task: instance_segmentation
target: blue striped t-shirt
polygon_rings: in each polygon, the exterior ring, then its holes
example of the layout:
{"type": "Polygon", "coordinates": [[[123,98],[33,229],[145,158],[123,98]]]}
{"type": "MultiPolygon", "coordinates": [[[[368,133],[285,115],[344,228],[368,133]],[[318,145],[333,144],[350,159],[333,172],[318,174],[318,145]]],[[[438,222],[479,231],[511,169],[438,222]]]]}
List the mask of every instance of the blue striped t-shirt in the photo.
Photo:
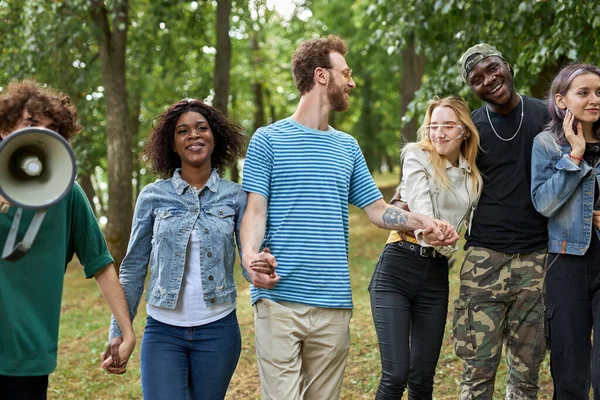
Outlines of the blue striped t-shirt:
{"type": "Polygon", "coordinates": [[[261,194],[268,199],[267,223],[263,247],[269,247],[278,262],[277,272],[281,278],[274,288],[269,290],[251,287],[251,303],[265,297],[275,301],[287,301],[329,308],[353,308],[348,265],[348,203],[363,208],[381,198],[381,194],[369,172],[359,145],[353,137],[330,127],[327,131],[312,130],[301,125],[290,117],[260,129],[254,134],[249,144],[243,172],[243,187],[245,191],[261,194]]]}

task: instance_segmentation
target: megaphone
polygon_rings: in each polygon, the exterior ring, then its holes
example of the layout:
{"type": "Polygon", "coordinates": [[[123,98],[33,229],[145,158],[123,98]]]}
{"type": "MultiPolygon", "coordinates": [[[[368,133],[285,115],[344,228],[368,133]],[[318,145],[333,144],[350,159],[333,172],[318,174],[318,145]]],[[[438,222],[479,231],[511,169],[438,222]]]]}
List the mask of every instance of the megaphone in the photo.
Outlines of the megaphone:
{"type": "Polygon", "coordinates": [[[47,209],[61,200],[71,190],[76,174],[76,161],[74,153],[67,141],[57,133],[48,129],[36,127],[30,127],[15,131],[0,142],[0,194],[13,205],[19,207],[15,214],[2,254],[2,258],[9,261],[15,261],[23,257],[30,249],[42,223],[47,209]],[[23,208],[37,210],[22,241],[16,245],[15,244],[23,208]]]}

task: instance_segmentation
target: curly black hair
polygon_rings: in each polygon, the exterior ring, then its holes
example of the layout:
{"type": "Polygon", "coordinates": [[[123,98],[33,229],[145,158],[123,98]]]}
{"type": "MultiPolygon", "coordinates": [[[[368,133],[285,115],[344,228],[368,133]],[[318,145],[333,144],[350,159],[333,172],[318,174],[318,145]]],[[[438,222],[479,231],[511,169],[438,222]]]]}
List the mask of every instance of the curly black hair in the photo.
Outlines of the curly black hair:
{"type": "Polygon", "coordinates": [[[82,126],[78,122],[76,108],[67,94],[48,87],[43,87],[34,80],[27,79],[22,81],[14,81],[8,84],[4,90],[0,95],[0,132],[8,133],[12,132],[21,119],[25,108],[33,116],[44,116],[52,120],[56,126],[56,131],[67,140],[71,138],[82,130],[82,126]]]}
{"type": "Polygon", "coordinates": [[[223,169],[230,166],[242,156],[245,150],[246,139],[240,126],[223,115],[215,108],[197,100],[187,99],[171,105],[166,111],[156,118],[159,122],[152,129],[149,140],[143,153],[150,159],[151,170],[162,178],[170,178],[176,169],[181,167],[181,160],[178,154],[173,151],[176,124],[180,116],[187,112],[197,112],[205,117],[213,133],[215,145],[211,158],[211,166],[221,173],[223,169]]]}

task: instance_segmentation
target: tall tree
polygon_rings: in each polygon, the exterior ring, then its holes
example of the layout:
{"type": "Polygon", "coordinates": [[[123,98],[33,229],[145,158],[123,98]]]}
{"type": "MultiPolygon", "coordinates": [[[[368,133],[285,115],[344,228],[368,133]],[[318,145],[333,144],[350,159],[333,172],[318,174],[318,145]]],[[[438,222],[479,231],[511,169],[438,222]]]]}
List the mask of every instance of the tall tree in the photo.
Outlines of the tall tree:
{"type": "MultiPolygon", "coordinates": [[[[230,71],[232,44],[229,34],[230,26],[230,17],[232,5],[230,0],[217,0],[216,21],[216,55],[214,73],[214,87],[215,93],[213,105],[225,115],[227,116],[228,112],[229,93],[230,85],[230,71]]],[[[234,163],[231,169],[231,180],[235,182],[239,181],[239,171],[236,163],[234,163]]]]}
{"type": "Polygon", "coordinates": [[[132,197],[132,142],[131,121],[128,105],[128,96],[126,86],[126,59],[127,33],[129,22],[127,0],[114,0],[112,9],[108,9],[103,0],[92,0],[90,11],[95,34],[98,42],[102,73],[104,83],[107,120],[109,203],[107,214],[108,222],[106,237],[111,253],[119,266],[126,252],[130,231],[130,224],[123,221],[131,221],[133,212],[132,197]]]}
{"type": "Polygon", "coordinates": [[[229,35],[231,7],[232,7],[231,0],[217,0],[216,25],[216,52],[214,72],[214,86],[215,94],[213,102],[214,107],[221,111],[226,116],[227,114],[230,80],[229,76],[230,72],[231,52],[232,47],[229,35]]]}
{"type": "MultiPolygon", "coordinates": [[[[421,81],[425,71],[425,56],[417,54],[414,41],[414,37],[410,37],[401,53],[402,71],[402,78],[400,82],[400,94],[401,98],[400,111],[400,115],[403,116],[407,113],[410,103],[414,100],[415,94],[421,85],[421,81]]],[[[417,137],[416,133],[418,128],[418,122],[416,118],[411,118],[401,126],[401,139],[410,142],[416,141],[417,137]]]]}
{"type": "MultiPolygon", "coordinates": [[[[254,133],[259,128],[265,125],[265,112],[263,90],[263,84],[259,77],[255,73],[255,80],[252,85],[254,96],[254,103],[255,107],[254,118],[254,133]]],[[[259,69],[262,61],[263,61],[260,52],[258,37],[258,32],[252,32],[250,36],[252,64],[257,71],[259,69]]]]}

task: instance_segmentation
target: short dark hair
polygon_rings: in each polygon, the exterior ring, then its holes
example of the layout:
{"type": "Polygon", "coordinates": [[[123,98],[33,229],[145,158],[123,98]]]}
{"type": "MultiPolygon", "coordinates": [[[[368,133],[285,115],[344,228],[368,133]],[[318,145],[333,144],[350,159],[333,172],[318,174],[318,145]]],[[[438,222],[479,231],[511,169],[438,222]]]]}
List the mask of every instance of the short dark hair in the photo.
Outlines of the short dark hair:
{"type": "Polygon", "coordinates": [[[56,131],[68,141],[76,134],[80,132],[82,128],[77,119],[77,111],[75,106],[68,95],[52,88],[42,86],[32,79],[27,79],[20,81],[14,81],[8,84],[4,90],[0,95],[0,132],[11,133],[21,119],[26,108],[32,116],[44,116],[52,120],[56,127],[56,131]]]}
{"type": "Polygon", "coordinates": [[[313,77],[314,71],[317,67],[328,68],[332,68],[329,55],[332,52],[337,52],[344,56],[348,53],[347,43],[341,37],[334,35],[330,35],[325,38],[319,38],[305,41],[296,50],[292,58],[292,71],[294,82],[301,95],[303,95],[311,90],[314,85],[314,81],[313,77]]]}
{"type": "Polygon", "coordinates": [[[182,100],[170,106],[166,111],[155,119],[159,121],[153,128],[150,135],[150,139],[145,148],[144,152],[149,158],[152,171],[163,178],[170,178],[176,169],[181,167],[181,160],[179,156],[174,150],[174,135],[177,121],[182,114],[189,112],[198,112],[206,118],[214,137],[215,145],[211,158],[211,166],[221,172],[224,168],[232,165],[244,152],[246,139],[239,125],[225,117],[215,108],[197,100],[182,100]]]}

